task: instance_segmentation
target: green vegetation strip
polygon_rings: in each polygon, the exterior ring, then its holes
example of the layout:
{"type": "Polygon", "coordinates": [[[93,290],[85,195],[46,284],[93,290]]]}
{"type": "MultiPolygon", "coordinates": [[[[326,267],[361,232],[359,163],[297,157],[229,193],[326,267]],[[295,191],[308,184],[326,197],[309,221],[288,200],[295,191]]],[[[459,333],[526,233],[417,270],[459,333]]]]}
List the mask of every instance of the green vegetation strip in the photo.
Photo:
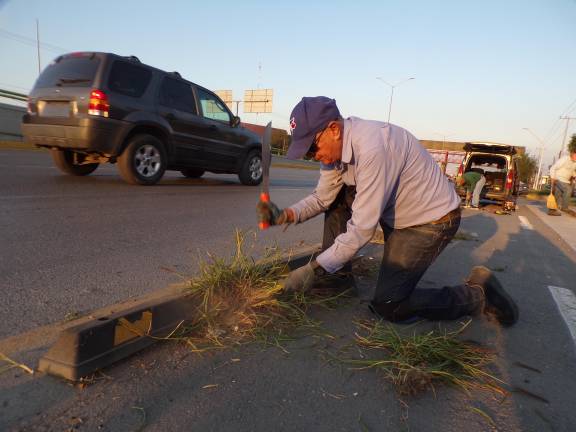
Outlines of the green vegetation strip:
{"type": "Polygon", "coordinates": [[[367,358],[339,360],[357,369],[375,369],[383,373],[384,377],[393,383],[400,394],[417,394],[427,389],[434,389],[434,383],[441,382],[457,386],[468,393],[473,389],[490,390],[501,394],[505,393],[501,386],[503,382],[484,369],[494,361],[495,355],[487,349],[475,344],[459,340],[458,337],[471,322],[464,323],[461,328],[453,332],[435,330],[420,334],[414,331],[408,334],[401,333],[393,325],[379,321],[363,321],[356,323],[361,334],[356,334],[356,343],[366,354],[367,358]]]}

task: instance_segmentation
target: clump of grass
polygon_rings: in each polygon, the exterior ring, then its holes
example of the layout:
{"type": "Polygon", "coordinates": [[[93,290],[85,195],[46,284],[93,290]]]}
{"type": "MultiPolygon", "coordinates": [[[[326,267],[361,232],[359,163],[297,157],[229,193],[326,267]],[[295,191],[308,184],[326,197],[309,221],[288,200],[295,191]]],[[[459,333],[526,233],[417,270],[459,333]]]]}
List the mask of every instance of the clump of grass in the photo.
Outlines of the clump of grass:
{"type": "Polygon", "coordinates": [[[0,374],[14,368],[18,368],[23,370],[28,373],[33,375],[35,373],[32,369],[25,365],[17,362],[13,360],[4,354],[0,352],[0,361],[6,364],[0,364],[0,374]]]}
{"type": "Polygon", "coordinates": [[[477,241],[478,239],[472,235],[463,231],[458,231],[454,236],[452,240],[473,241],[477,241]]]}
{"type": "Polygon", "coordinates": [[[503,272],[507,270],[507,266],[497,266],[499,267],[495,267],[491,268],[492,271],[497,272],[503,272]]]}
{"type": "Polygon", "coordinates": [[[494,362],[495,354],[480,346],[459,340],[457,336],[468,326],[468,322],[455,332],[435,331],[419,334],[415,332],[408,335],[401,334],[391,325],[378,321],[373,322],[357,322],[358,327],[365,335],[356,334],[356,343],[359,347],[377,354],[371,358],[343,360],[348,364],[360,369],[376,369],[383,373],[385,377],[393,383],[400,394],[417,394],[427,389],[434,389],[434,383],[441,382],[454,385],[468,392],[475,388],[504,393],[500,385],[502,381],[485,371],[485,367],[494,362]]]}
{"type": "Polygon", "coordinates": [[[80,313],[76,311],[69,311],[71,312],[67,312],[64,317],[64,321],[67,322],[75,320],[79,318],[80,318],[80,313]]]}
{"type": "Polygon", "coordinates": [[[290,332],[297,329],[306,329],[311,331],[319,325],[305,314],[312,305],[333,306],[345,293],[338,294],[315,291],[307,293],[284,292],[282,281],[289,271],[287,263],[277,250],[270,249],[263,260],[257,261],[246,252],[245,234],[240,231],[235,232],[235,255],[229,259],[209,255],[209,259],[201,262],[198,276],[190,280],[187,287],[196,309],[192,321],[178,332],[177,337],[183,337],[192,348],[200,351],[212,348],[223,348],[233,344],[255,339],[276,344],[289,337],[290,332]]]}

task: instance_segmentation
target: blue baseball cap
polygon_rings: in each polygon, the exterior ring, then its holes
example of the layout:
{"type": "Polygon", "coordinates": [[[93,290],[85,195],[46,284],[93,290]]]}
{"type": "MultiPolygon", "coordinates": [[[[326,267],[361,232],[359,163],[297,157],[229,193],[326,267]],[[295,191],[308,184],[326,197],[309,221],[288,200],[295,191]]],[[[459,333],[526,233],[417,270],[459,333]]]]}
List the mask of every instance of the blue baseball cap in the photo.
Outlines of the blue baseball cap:
{"type": "Polygon", "coordinates": [[[292,140],[286,156],[290,159],[300,159],[308,152],[314,140],[316,134],[326,128],[329,122],[337,120],[341,117],[335,100],[321,95],[316,97],[303,97],[301,101],[294,107],[290,116],[290,125],[292,140]]]}

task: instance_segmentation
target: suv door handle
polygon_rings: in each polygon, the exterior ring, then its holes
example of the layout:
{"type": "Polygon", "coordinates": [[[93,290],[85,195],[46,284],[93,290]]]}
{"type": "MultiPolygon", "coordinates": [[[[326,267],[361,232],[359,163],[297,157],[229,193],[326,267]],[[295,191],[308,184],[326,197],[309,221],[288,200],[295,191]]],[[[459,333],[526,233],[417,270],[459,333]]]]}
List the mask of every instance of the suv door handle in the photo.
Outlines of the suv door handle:
{"type": "Polygon", "coordinates": [[[219,128],[215,125],[212,125],[209,127],[210,131],[217,131],[218,129],[219,128]]]}

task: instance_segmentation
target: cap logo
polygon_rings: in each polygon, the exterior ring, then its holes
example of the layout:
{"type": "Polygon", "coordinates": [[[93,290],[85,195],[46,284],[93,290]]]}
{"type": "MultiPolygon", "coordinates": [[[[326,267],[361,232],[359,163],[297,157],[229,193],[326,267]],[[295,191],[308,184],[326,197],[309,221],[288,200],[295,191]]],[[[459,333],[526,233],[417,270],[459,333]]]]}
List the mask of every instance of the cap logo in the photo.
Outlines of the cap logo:
{"type": "Polygon", "coordinates": [[[290,129],[293,130],[296,128],[296,124],[295,119],[293,116],[290,121],[290,129]]]}

